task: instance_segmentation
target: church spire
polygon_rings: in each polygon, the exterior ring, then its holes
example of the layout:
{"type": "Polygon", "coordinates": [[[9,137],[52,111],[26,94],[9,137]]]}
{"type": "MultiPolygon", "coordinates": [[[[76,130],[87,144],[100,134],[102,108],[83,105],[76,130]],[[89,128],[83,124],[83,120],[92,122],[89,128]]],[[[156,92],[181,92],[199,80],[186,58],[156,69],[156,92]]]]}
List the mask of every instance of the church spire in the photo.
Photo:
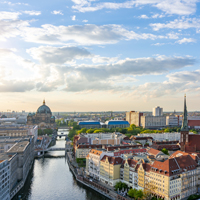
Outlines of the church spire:
{"type": "Polygon", "coordinates": [[[45,98],[43,101],[43,105],[45,105],[45,98]]]}
{"type": "Polygon", "coordinates": [[[187,113],[186,98],[186,94],[184,97],[184,111],[182,120],[182,124],[181,131],[188,131],[189,130],[188,127],[187,113]]]}

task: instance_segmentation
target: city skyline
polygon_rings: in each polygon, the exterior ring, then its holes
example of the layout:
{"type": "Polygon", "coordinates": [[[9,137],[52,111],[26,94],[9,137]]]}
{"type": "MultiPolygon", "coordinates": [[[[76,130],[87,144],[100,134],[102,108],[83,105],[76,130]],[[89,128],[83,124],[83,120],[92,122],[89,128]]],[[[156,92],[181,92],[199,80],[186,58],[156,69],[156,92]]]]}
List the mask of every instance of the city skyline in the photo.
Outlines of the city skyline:
{"type": "Polygon", "coordinates": [[[44,98],[54,113],[64,111],[68,112],[99,111],[128,111],[132,110],[141,111],[152,111],[152,107],[159,106],[165,111],[183,111],[183,95],[187,92],[188,111],[200,110],[199,99],[200,82],[199,57],[199,35],[200,31],[199,4],[197,0],[184,1],[152,0],[144,1],[132,0],[128,1],[124,0],[119,1],[106,0],[102,1],[82,0],[72,0],[55,2],[39,1],[30,2],[21,0],[17,1],[0,1],[0,47],[0,70],[1,74],[0,87],[1,96],[0,101],[0,111],[17,110],[36,111],[44,98]]]}

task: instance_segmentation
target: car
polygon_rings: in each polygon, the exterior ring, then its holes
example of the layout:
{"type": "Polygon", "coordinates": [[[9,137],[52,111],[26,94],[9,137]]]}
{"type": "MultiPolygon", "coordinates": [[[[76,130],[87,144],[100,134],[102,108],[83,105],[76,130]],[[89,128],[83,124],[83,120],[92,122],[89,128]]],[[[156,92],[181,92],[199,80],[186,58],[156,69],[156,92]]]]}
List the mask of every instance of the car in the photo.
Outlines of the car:
{"type": "Polygon", "coordinates": [[[88,180],[92,182],[92,179],[90,179],[88,180]]]}

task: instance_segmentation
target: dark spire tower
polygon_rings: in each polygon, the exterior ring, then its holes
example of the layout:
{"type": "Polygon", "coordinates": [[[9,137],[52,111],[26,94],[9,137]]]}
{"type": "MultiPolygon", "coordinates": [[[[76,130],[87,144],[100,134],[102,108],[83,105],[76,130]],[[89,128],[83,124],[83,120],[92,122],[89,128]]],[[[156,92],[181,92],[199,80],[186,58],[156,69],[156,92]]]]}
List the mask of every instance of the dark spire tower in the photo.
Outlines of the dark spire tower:
{"type": "Polygon", "coordinates": [[[188,126],[187,113],[186,98],[186,94],[184,97],[184,111],[182,120],[181,135],[180,139],[181,149],[183,151],[185,151],[185,146],[188,145],[189,141],[189,131],[188,126]]]}

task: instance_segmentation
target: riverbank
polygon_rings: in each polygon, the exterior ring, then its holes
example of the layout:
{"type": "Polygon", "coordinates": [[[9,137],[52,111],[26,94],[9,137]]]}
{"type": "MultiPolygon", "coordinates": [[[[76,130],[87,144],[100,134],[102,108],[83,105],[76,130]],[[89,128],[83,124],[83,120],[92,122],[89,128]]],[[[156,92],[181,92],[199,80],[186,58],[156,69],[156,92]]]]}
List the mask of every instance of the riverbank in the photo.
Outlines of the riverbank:
{"type": "Polygon", "coordinates": [[[123,197],[118,195],[117,193],[95,182],[91,181],[87,178],[79,174],[81,173],[77,170],[76,166],[73,166],[72,161],[71,159],[70,161],[71,153],[72,152],[66,152],[66,156],[69,168],[73,174],[77,181],[78,182],[86,186],[91,189],[92,189],[109,199],[113,200],[118,199],[122,200],[126,200],[127,199],[123,197]]]}

